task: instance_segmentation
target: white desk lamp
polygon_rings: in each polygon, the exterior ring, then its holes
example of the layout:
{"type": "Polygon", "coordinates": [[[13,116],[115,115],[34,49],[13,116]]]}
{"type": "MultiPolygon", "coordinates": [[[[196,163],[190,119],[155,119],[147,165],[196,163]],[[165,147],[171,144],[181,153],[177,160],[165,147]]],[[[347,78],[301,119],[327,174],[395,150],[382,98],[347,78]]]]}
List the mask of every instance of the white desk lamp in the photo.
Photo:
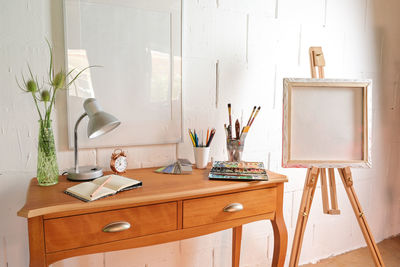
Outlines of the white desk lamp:
{"type": "Polygon", "coordinates": [[[74,132],[74,149],[75,163],[74,168],[69,169],[67,177],[70,180],[77,181],[90,180],[101,177],[103,174],[102,168],[95,166],[84,166],[80,167],[78,166],[77,129],[79,124],[84,117],[88,116],[89,120],[87,130],[87,134],[89,138],[95,138],[107,133],[112,130],[119,126],[121,122],[116,118],[112,115],[103,111],[102,110],[94,98],[87,98],[84,103],[83,106],[86,112],[80,116],[75,125],[74,132]]]}

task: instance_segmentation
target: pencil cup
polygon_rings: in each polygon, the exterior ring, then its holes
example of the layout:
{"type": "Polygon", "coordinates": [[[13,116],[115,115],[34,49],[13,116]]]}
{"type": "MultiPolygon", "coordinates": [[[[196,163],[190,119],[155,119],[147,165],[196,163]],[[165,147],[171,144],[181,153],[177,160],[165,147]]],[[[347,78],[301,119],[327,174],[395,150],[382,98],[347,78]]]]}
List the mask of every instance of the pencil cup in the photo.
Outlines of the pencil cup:
{"type": "Polygon", "coordinates": [[[196,167],[199,169],[203,169],[207,167],[209,157],[210,147],[192,147],[194,148],[194,152],[196,167]]]}

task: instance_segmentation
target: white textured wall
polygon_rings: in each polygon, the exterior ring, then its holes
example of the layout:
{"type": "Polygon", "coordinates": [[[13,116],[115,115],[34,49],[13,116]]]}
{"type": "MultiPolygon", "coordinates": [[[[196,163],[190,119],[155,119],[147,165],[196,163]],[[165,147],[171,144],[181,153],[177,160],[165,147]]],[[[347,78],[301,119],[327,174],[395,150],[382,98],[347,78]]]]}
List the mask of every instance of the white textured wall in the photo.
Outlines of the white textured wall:
{"type": "MultiPolygon", "coordinates": [[[[355,187],[373,233],[377,241],[400,232],[400,181],[399,177],[400,145],[399,93],[400,27],[400,2],[395,0],[248,0],[183,0],[183,94],[184,128],[216,126],[217,133],[211,152],[214,159],[225,159],[223,124],[227,119],[226,103],[232,102],[234,118],[242,116],[246,120],[253,105],[261,105],[262,109],[249,134],[244,159],[265,161],[271,170],[287,174],[290,180],[285,189],[284,212],[289,234],[288,261],[306,170],[280,169],[281,147],[282,77],[309,77],[308,47],[322,45],[327,63],[326,76],[332,78],[370,78],[374,79],[373,98],[373,169],[354,170],[355,187]],[[219,90],[216,102],[216,64],[219,60],[219,90]]],[[[16,216],[16,212],[24,204],[26,188],[31,177],[35,176],[37,140],[37,117],[31,99],[16,88],[14,77],[25,67],[26,62],[31,62],[33,69],[45,70],[47,66],[47,49],[44,42],[45,35],[55,44],[57,67],[63,66],[63,44],[61,0],[0,0],[0,215],[0,267],[28,266],[28,245],[26,220],[16,216]]],[[[219,267],[230,266],[231,233],[229,230],[197,238],[144,248],[79,257],[56,263],[56,267],[91,266],[138,266],[219,267]]],[[[338,197],[342,215],[338,216],[323,215],[319,188],[317,191],[305,236],[300,262],[305,263],[365,245],[363,238],[340,181],[338,181],[338,197]]],[[[244,226],[241,266],[264,266],[271,261],[273,244],[272,230],[268,222],[263,221],[244,226]]],[[[177,145],[149,146],[123,148],[128,151],[130,166],[135,168],[162,165],[174,161],[175,156],[193,158],[189,137],[185,135],[185,143],[177,145]]],[[[59,95],[54,119],[57,136],[59,164],[61,171],[73,165],[73,154],[67,150],[65,96],[59,95]]],[[[81,150],[82,163],[98,163],[106,168],[112,149],[81,150]]]]}

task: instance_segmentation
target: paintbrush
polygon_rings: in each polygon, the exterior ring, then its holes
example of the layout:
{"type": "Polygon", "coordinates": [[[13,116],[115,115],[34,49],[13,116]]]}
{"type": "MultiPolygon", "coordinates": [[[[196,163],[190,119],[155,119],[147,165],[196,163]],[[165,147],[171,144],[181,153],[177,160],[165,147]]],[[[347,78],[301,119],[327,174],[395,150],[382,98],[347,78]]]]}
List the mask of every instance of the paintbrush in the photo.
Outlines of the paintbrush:
{"type": "Polygon", "coordinates": [[[240,131],[240,124],[238,118],[235,123],[235,129],[236,135],[236,139],[239,139],[240,131]]]}
{"type": "Polygon", "coordinates": [[[251,114],[248,121],[247,126],[249,126],[253,115],[257,107],[255,106],[254,106],[251,114]]]}
{"type": "Polygon", "coordinates": [[[251,126],[254,121],[255,117],[257,116],[259,112],[261,107],[259,106],[255,114],[254,115],[254,116],[251,121],[249,126],[251,126]]]}
{"type": "Polygon", "coordinates": [[[231,105],[232,104],[228,103],[228,112],[229,118],[228,133],[228,138],[231,139],[232,139],[232,126],[231,111],[231,105]]]}
{"type": "Polygon", "coordinates": [[[231,114],[231,105],[232,104],[228,103],[228,107],[229,121],[229,125],[232,125],[231,114]]]}

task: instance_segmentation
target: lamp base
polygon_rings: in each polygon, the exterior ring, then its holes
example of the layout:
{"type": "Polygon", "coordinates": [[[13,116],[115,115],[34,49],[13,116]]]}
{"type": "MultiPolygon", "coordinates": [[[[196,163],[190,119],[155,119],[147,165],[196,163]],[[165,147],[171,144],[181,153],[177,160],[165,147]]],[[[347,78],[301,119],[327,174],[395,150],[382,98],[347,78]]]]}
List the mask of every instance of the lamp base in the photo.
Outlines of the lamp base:
{"type": "Polygon", "coordinates": [[[78,172],[76,172],[75,168],[70,168],[72,169],[67,170],[67,179],[73,181],[83,181],[92,180],[100,177],[104,175],[103,174],[102,168],[95,166],[82,166],[78,168],[78,172]]]}

